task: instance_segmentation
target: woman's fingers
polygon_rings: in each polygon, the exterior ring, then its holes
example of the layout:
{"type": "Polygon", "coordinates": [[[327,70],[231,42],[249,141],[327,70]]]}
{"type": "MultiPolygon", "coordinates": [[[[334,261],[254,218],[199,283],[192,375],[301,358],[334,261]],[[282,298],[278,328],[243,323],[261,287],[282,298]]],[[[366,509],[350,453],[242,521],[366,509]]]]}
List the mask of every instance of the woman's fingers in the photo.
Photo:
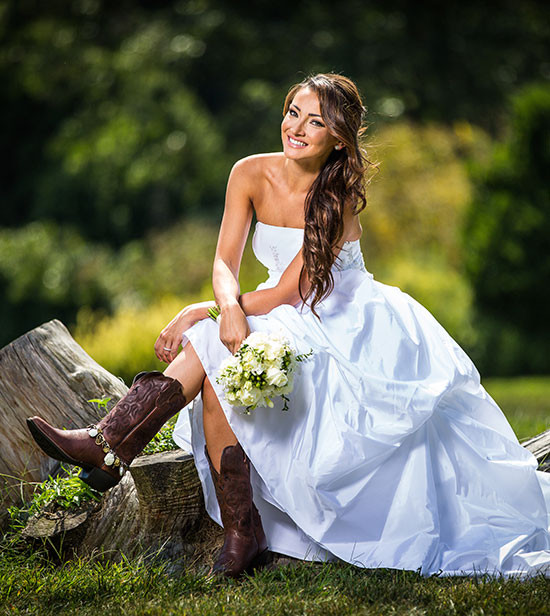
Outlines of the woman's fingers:
{"type": "Polygon", "coordinates": [[[242,313],[242,321],[238,319],[236,323],[232,318],[229,322],[225,320],[220,320],[220,338],[222,342],[232,354],[236,353],[242,344],[243,340],[249,335],[250,331],[249,325],[246,317],[242,313]]]}
{"type": "Polygon", "coordinates": [[[158,359],[163,362],[169,364],[174,360],[177,355],[183,336],[183,332],[192,324],[185,316],[184,309],[177,314],[160,333],[155,343],[154,348],[155,353],[158,359]]]}
{"type": "Polygon", "coordinates": [[[161,335],[157,340],[154,347],[155,353],[159,360],[165,363],[171,363],[177,354],[179,345],[176,340],[172,337],[164,337],[161,335]]]}
{"type": "Polygon", "coordinates": [[[221,339],[222,343],[226,346],[231,353],[234,354],[238,351],[241,346],[243,341],[247,337],[246,336],[240,336],[236,338],[226,339],[221,339]]]}

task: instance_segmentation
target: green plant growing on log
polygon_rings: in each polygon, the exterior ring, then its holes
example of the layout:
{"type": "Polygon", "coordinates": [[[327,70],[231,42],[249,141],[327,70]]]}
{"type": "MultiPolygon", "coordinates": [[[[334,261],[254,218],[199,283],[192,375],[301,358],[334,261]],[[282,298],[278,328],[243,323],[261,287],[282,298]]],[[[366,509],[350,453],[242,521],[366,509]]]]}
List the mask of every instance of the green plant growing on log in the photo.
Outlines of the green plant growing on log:
{"type": "Polygon", "coordinates": [[[108,407],[108,403],[112,400],[111,396],[106,398],[101,398],[103,399],[97,398],[88,400],[89,403],[94,403],[97,407],[103,414],[108,414],[106,413],[110,410],[108,407]]]}
{"type": "Polygon", "coordinates": [[[80,469],[76,467],[69,469],[62,465],[61,467],[67,476],[52,477],[50,474],[44,482],[32,482],[35,486],[32,498],[29,502],[21,506],[12,506],[8,508],[10,519],[10,529],[17,532],[23,528],[29,517],[42,511],[70,510],[80,508],[85,502],[94,501],[100,502],[102,494],[91,488],[79,478],[80,469]]]}

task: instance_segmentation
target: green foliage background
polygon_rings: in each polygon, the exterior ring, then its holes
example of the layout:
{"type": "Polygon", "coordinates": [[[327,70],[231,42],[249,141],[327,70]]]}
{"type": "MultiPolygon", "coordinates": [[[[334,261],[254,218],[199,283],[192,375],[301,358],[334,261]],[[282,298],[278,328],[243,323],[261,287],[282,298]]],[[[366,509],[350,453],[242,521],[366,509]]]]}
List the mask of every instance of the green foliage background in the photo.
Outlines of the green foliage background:
{"type": "MultiPolygon", "coordinates": [[[[550,12],[545,1],[501,2],[498,9],[472,2],[417,5],[396,1],[383,4],[356,0],[303,2],[180,0],[145,2],[2,0],[0,4],[0,125],[7,154],[0,169],[2,204],[0,211],[0,345],[51,318],[62,318],[89,352],[107,368],[129,380],[136,371],[156,366],[151,347],[161,327],[187,302],[211,297],[210,272],[228,173],[235,160],[251,153],[280,150],[279,127],[283,98],[290,85],[312,71],[337,71],[357,81],[369,112],[368,155],[381,165],[370,186],[369,206],[362,216],[367,267],[379,280],[400,286],[427,306],[476,361],[484,374],[549,372],[545,285],[549,269],[544,240],[548,235],[549,65],[550,12]]],[[[246,248],[240,286],[250,290],[266,275],[246,248]]]]}

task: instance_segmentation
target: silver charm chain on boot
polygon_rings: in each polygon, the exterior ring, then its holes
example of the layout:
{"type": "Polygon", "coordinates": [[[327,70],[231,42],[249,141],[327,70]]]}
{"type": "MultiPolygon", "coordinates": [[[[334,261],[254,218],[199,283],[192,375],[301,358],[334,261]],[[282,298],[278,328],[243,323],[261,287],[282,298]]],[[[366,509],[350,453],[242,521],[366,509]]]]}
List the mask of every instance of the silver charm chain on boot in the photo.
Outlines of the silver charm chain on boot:
{"type": "Polygon", "coordinates": [[[90,437],[94,438],[96,445],[100,446],[105,454],[104,461],[105,466],[119,468],[119,473],[121,477],[124,475],[128,467],[126,463],[122,461],[110,446],[106,440],[101,429],[95,425],[91,424],[86,428],[90,437]]]}

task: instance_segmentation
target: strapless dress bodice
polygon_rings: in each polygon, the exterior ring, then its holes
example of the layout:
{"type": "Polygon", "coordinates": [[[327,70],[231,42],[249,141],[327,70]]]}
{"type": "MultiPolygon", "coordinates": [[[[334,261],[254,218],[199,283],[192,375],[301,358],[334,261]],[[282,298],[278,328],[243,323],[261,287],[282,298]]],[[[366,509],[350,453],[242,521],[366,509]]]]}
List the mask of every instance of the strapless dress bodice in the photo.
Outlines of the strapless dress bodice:
{"type": "MultiPolygon", "coordinates": [[[[256,257],[268,270],[270,282],[275,284],[296,255],[302,249],[304,229],[300,228],[288,227],[271,225],[257,221],[252,241],[253,251],[256,257]]],[[[365,266],[359,240],[345,242],[333,266],[333,270],[340,271],[355,269],[366,272],[365,266]]]]}

